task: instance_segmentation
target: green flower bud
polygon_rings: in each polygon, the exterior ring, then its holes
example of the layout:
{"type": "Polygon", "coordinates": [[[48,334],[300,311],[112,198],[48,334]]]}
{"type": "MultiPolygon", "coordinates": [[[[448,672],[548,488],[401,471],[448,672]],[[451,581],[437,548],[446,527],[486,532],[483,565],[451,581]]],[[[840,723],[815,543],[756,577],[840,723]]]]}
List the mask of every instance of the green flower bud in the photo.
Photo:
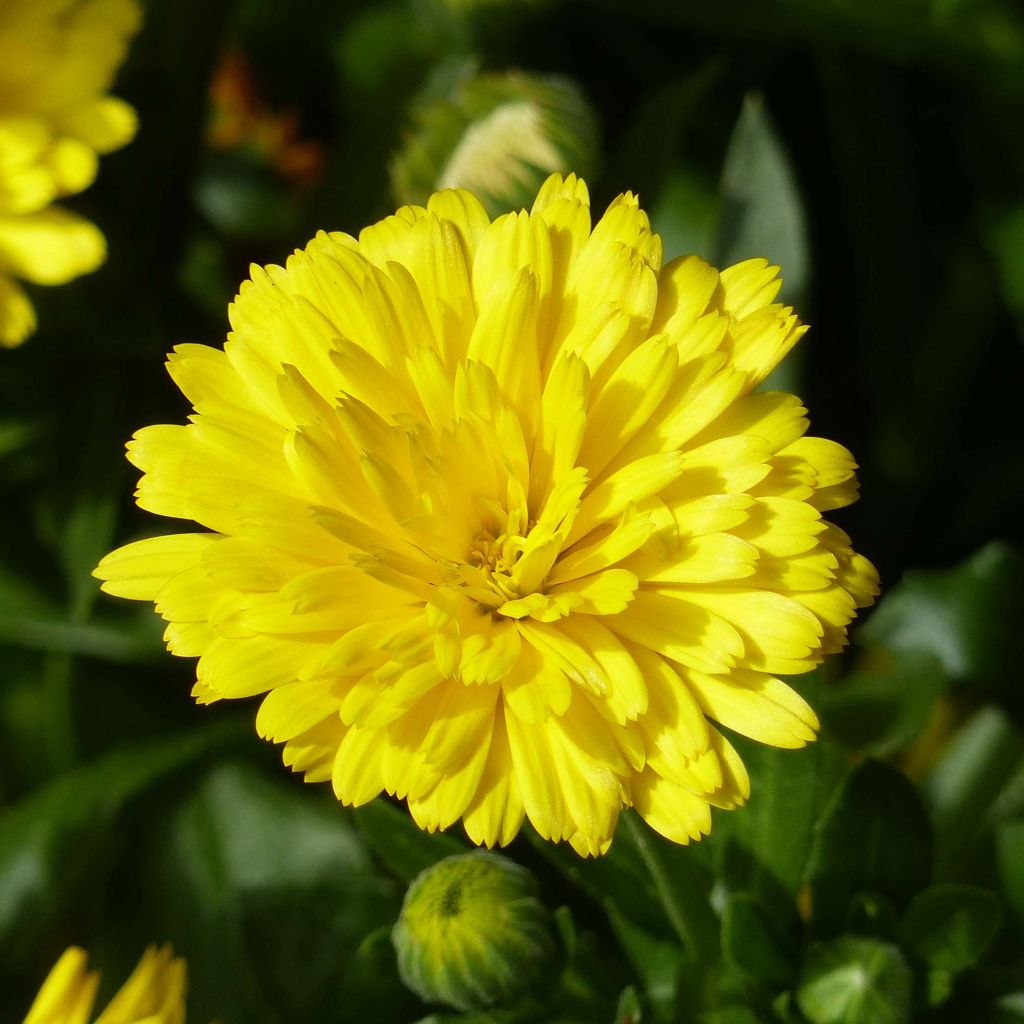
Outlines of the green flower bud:
{"type": "Polygon", "coordinates": [[[481,1009],[505,1002],[532,986],[558,958],[550,914],[538,898],[536,883],[530,871],[499,855],[480,851],[446,858],[418,875],[407,891],[400,917],[391,934],[403,983],[427,1002],[440,1002],[462,1011],[481,1009]]]}
{"type": "Polygon", "coordinates": [[[585,178],[592,171],[597,148],[597,120],[579,89],[568,79],[512,73],[486,74],[460,79],[448,97],[429,103],[414,115],[414,129],[391,164],[392,186],[399,202],[421,204],[438,189],[463,187],[477,194],[492,217],[528,205],[549,173],[574,171],[585,178]]]}

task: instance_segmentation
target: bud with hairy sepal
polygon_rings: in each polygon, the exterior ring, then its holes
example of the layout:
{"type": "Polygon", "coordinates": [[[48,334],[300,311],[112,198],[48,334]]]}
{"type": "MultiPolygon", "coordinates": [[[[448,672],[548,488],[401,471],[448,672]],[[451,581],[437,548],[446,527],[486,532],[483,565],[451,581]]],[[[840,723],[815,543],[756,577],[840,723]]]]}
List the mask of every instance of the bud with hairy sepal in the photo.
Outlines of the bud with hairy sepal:
{"type": "Polygon", "coordinates": [[[548,173],[574,171],[584,176],[594,165],[599,142],[596,118],[579,88],[567,78],[511,72],[500,74],[478,74],[461,77],[446,96],[434,100],[415,111],[413,128],[391,165],[392,187],[399,202],[421,204],[438,188],[467,188],[478,196],[492,217],[527,205],[548,173]]]}
{"type": "Polygon", "coordinates": [[[506,1002],[530,988],[558,959],[551,916],[538,897],[536,881],[529,871],[506,858],[487,852],[475,852],[446,858],[421,873],[410,886],[392,936],[398,959],[399,974],[406,985],[427,1002],[440,1002],[462,1011],[478,1010],[506,1002]]]}

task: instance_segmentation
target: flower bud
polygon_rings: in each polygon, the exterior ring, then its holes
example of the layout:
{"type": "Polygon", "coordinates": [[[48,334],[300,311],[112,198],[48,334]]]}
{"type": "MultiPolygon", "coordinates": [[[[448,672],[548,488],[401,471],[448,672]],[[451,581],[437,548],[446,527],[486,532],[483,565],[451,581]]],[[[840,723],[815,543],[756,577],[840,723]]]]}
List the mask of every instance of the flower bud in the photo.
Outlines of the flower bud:
{"type": "Polygon", "coordinates": [[[447,98],[437,99],[414,114],[414,129],[391,164],[392,185],[399,202],[419,204],[440,188],[465,188],[475,193],[492,216],[528,205],[549,173],[575,171],[585,176],[594,163],[597,146],[597,120],[576,84],[564,78],[535,76],[512,72],[504,74],[481,74],[462,79],[447,98]]]}
{"type": "Polygon", "coordinates": [[[538,898],[536,883],[530,871],[501,856],[484,851],[448,857],[421,873],[410,886],[392,936],[398,959],[399,972],[403,982],[426,1002],[441,1002],[462,1011],[481,1009],[505,1002],[531,986],[555,960],[557,949],[549,913],[538,898]]]}

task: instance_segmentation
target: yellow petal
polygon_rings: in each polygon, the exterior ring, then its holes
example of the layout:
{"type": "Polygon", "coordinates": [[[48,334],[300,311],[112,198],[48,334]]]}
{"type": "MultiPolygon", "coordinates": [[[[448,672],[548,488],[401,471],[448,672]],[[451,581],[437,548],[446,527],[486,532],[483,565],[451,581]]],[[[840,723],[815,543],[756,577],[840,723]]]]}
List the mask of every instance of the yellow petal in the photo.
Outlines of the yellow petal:
{"type": "Polygon", "coordinates": [[[315,651],[309,645],[256,636],[241,639],[219,638],[207,650],[198,663],[197,674],[200,682],[224,697],[253,696],[297,679],[303,665],[315,651]]]}
{"type": "Polygon", "coordinates": [[[674,842],[687,845],[691,840],[697,840],[710,831],[711,825],[710,806],[707,799],[691,792],[661,777],[650,767],[633,779],[631,790],[633,804],[638,812],[653,829],[674,842]]]}
{"type": "Polygon", "coordinates": [[[126,545],[105,556],[92,574],[104,581],[101,587],[105,592],[135,600],[154,600],[159,589],[172,577],[198,564],[212,545],[220,540],[212,534],[194,533],[149,538],[126,545]]]}
{"type": "Polygon", "coordinates": [[[637,592],[633,602],[611,622],[616,633],[684,665],[713,673],[728,672],[745,653],[744,643],[738,632],[728,621],[704,608],[680,599],[678,594],[664,590],[650,590],[643,587],[637,592]]]}
{"type": "Polygon", "coordinates": [[[768,745],[789,748],[801,747],[815,738],[818,722],[811,708],[796,692],[774,677],[754,672],[734,672],[728,677],[715,677],[689,670],[686,674],[686,683],[705,713],[709,717],[736,732],[768,745]]]}
{"type": "Polygon", "coordinates": [[[150,945],[131,975],[97,1020],[95,1024],[129,1024],[151,1022],[155,1024],[183,1024],[185,1008],[186,972],[184,961],[175,957],[169,945],[158,949],[150,945]]]}
{"type": "Polygon", "coordinates": [[[0,268],[35,284],[52,285],[63,284],[82,274],[95,270],[106,258],[106,245],[102,233],[89,221],[58,207],[49,207],[38,212],[14,217],[0,216],[0,268]]]}
{"type": "Polygon", "coordinates": [[[495,716],[492,738],[485,767],[474,796],[463,815],[464,828],[471,841],[490,848],[496,845],[504,846],[511,842],[519,830],[524,814],[524,807],[512,757],[504,716],[500,703],[495,716]]]}
{"type": "Polygon", "coordinates": [[[78,947],[69,947],[50,971],[29,1011],[23,1024],[51,1024],[55,1021],[65,1024],[87,1024],[99,983],[99,974],[86,970],[88,958],[86,952],[78,947]]]}
{"type": "Polygon", "coordinates": [[[11,348],[18,346],[35,331],[37,322],[34,307],[21,287],[14,281],[0,271],[0,346],[11,348]]]}
{"type": "Polygon", "coordinates": [[[59,122],[63,130],[81,140],[97,152],[103,154],[111,152],[130,142],[137,131],[138,119],[134,110],[130,105],[115,97],[104,96],[85,104],[75,107],[60,116],[59,122]]]}

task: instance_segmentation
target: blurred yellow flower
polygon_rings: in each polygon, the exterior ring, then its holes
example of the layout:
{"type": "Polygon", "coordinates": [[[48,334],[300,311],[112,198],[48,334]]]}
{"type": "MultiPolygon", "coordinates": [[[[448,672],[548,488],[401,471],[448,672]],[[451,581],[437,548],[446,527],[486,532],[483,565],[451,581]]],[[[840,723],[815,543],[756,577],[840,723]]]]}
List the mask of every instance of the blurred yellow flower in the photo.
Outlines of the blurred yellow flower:
{"type": "Polygon", "coordinates": [[[88,221],[51,203],[56,199],[84,190],[95,178],[98,156],[125,145],[134,135],[137,120],[131,107],[106,93],[124,57],[128,41],[139,26],[140,10],[135,0],[0,0],[0,345],[19,345],[36,327],[33,305],[15,278],[43,285],[58,285],[97,268],[105,257],[105,241],[99,230],[88,221]]]}
{"type": "MultiPolygon", "coordinates": [[[[175,959],[169,945],[158,949],[149,947],[132,974],[94,1024],[183,1024],[185,1017],[186,970],[183,959],[175,959]]],[[[98,974],[87,970],[87,953],[79,947],[70,947],[55,964],[43,984],[23,1024],[88,1024],[100,979],[98,974]]]]}
{"type": "Polygon", "coordinates": [[[223,350],[183,344],[170,356],[170,373],[197,410],[188,426],[151,426],[135,434],[128,456],[144,473],[136,496],[142,509],[198,522],[212,531],[140,540],[108,555],[96,571],[110,594],[157,602],[172,653],[200,657],[194,694],[201,703],[266,694],[256,720],[261,735],[285,744],[284,761],[311,780],[331,780],[339,800],[358,806],[385,791],[404,799],[422,829],[444,829],[459,819],[477,844],[507,844],[527,816],[541,835],[592,855],[608,848],[620,808],[631,805],[663,835],[682,843],[708,832],[711,806],[733,808],[749,795],[744,765],[713,722],[773,746],[798,747],[815,737],[815,713],[779,676],[806,672],[844,644],[847,624],[876,591],[875,570],[821,514],[855,499],[854,459],[840,445],[805,435],[805,410],[793,395],[753,391],[805,331],[790,308],[774,302],[778,269],[757,258],[720,272],[693,255],[662,265],[662,245],[632,193],[619,196],[593,228],[585,183],[553,174],[526,211],[490,220],[471,193],[446,190],[352,236],[322,233],[283,267],[255,268],[229,312],[233,330],[223,350]]]}

